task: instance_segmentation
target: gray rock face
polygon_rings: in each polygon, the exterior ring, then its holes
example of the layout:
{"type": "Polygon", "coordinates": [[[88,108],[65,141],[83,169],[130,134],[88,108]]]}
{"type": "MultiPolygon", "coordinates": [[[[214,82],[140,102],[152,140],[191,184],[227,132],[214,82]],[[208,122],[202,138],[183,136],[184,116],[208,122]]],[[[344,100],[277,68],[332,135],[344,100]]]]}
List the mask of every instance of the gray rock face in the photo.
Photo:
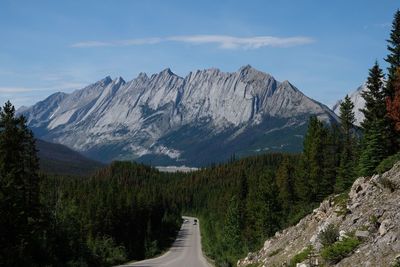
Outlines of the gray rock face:
{"type": "MultiPolygon", "coordinates": [[[[330,224],[336,225],[339,229],[341,239],[354,233],[361,243],[355,251],[334,265],[335,266],[389,266],[400,261],[400,187],[400,161],[393,168],[384,174],[358,178],[354,183],[350,191],[346,207],[340,206],[340,210],[333,197],[321,203],[320,207],[316,209],[309,215],[305,217],[296,225],[288,228],[276,234],[265,242],[264,246],[260,251],[251,253],[244,259],[238,261],[238,266],[242,267],[251,264],[263,264],[259,266],[280,266],[311,244],[318,254],[321,248],[318,238],[320,231],[330,224]],[[398,188],[394,191],[384,186],[388,181],[398,188]],[[337,212],[345,208],[348,212],[337,212]],[[279,253],[270,253],[278,250],[279,253]]],[[[324,261],[319,257],[319,262],[324,261]]],[[[330,264],[326,262],[324,266],[330,264]]]]}
{"type": "Polygon", "coordinates": [[[215,69],[200,70],[190,73],[184,78],[177,76],[169,68],[151,76],[142,73],[132,81],[126,82],[121,78],[113,79],[108,77],[87,87],[69,94],[57,93],[29,108],[25,108],[22,112],[28,119],[28,124],[40,138],[64,144],[76,150],[100,160],[107,161],[115,159],[137,159],[157,161],[162,160],[166,163],[178,162],[190,166],[202,165],[206,156],[211,157],[209,162],[225,160],[234,153],[251,154],[267,150],[298,150],[302,142],[301,138],[309,116],[314,115],[327,122],[336,120],[336,115],[325,106],[307,97],[287,81],[278,82],[270,75],[245,65],[236,72],[228,73],[215,69]],[[286,132],[285,138],[278,133],[286,132]],[[217,143],[220,147],[215,149],[217,143]]]}
{"type": "MultiPolygon", "coordinates": [[[[358,127],[364,119],[364,114],[359,110],[364,108],[365,106],[365,101],[361,94],[367,89],[365,82],[363,85],[359,86],[356,90],[349,94],[349,96],[354,105],[353,113],[354,111],[356,121],[355,122],[355,123],[358,127]]],[[[340,113],[340,105],[343,101],[344,100],[339,100],[332,108],[332,109],[338,116],[340,113]]]]}

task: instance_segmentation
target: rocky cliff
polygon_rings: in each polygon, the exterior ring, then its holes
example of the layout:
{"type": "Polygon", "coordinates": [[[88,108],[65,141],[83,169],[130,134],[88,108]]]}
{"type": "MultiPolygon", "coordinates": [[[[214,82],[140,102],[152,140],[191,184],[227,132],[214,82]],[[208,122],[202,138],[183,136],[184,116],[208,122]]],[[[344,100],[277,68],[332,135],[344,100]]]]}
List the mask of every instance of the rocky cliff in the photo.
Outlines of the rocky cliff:
{"type": "Polygon", "coordinates": [[[248,254],[246,258],[238,261],[238,266],[242,267],[250,265],[255,266],[289,266],[296,266],[296,258],[303,263],[297,263],[298,266],[310,266],[308,262],[319,264],[314,266],[369,266],[373,267],[384,266],[400,266],[400,161],[393,168],[384,174],[358,178],[353,185],[349,193],[331,197],[322,202],[320,206],[294,226],[277,233],[265,242],[264,246],[260,251],[248,254]],[[337,227],[338,239],[328,252],[322,244],[322,233],[326,233],[328,227],[337,227]],[[352,240],[352,244],[346,243],[345,240],[352,240]]]}
{"type": "Polygon", "coordinates": [[[279,82],[270,75],[247,65],[232,73],[224,72],[217,69],[196,70],[183,78],[166,69],[159,73],[149,76],[143,73],[131,81],[126,82],[120,77],[113,80],[108,77],[71,94],[57,93],[29,108],[25,108],[19,112],[26,116],[29,124],[38,138],[66,145],[93,158],[104,161],[119,159],[128,160],[132,159],[158,165],[174,165],[203,166],[213,162],[221,162],[234,155],[246,155],[268,151],[300,151],[302,146],[302,139],[309,116],[314,115],[327,122],[336,121],[336,115],[325,106],[307,97],[288,81],[279,82]]]}

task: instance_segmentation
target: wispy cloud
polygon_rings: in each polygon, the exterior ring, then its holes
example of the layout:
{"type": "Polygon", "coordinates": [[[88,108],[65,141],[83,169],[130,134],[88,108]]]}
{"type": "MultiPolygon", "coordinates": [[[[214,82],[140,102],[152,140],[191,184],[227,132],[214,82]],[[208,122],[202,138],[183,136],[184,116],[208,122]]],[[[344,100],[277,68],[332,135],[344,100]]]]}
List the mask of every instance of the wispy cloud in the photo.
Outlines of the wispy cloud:
{"type": "Polygon", "coordinates": [[[309,44],[315,42],[314,38],[300,36],[290,37],[261,36],[245,37],[239,37],[224,35],[189,35],[185,36],[177,36],[146,38],[124,40],[102,41],[85,41],[72,44],[71,47],[79,48],[90,47],[106,47],[129,46],[157,44],[163,42],[177,42],[195,44],[214,44],[223,49],[255,49],[263,47],[289,47],[309,44]]]}
{"type": "Polygon", "coordinates": [[[0,85],[0,93],[3,94],[10,94],[8,95],[17,94],[32,93],[59,90],[65,91],[63,90],[70,90],[83,88],[83,87],[88,84],[82,83],[67,82],[63,82],[61,83],[50,87],[42,88],[21,87],[1,87],[0,85]]]}
{"type": "Polygon", "coordinates": [[[9,94],[11,94],[16,93],[14,94],[22,93],[33,92],[42,91],[46,91],[46,90],[38,88],[19,87],[18,87],[0,87],[0,93],[9,94]]]}

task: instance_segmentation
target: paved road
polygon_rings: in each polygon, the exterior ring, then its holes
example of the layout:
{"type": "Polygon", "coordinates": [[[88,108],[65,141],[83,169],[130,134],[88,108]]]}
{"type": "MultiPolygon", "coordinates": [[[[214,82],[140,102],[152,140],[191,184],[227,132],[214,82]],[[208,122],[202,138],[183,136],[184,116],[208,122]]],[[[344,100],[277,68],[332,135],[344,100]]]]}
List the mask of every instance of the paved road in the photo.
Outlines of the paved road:
{"type": "Polygon", "coordinates": [[[183,217],[184,219],[189,220],[189,222],[183,223],[179,232],[177,238],[168,252],[161,256],[156,258],[141,261],[127,264],[122,266],[151,267],[211,267],[202,254],[201,245],[199,225],[193,225],[194,219],[197,218],[189,217],[183,217]]]}

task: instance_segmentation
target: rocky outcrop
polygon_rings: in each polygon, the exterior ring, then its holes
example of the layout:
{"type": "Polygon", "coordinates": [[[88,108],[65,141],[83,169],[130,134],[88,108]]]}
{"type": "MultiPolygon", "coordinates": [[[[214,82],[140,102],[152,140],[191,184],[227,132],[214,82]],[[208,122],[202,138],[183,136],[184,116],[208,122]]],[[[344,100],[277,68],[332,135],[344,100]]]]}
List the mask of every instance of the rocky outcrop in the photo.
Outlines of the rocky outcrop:
{"type": "MultiPolygon", "coordinates": [[[[277,233],[265,242],[264,246],[259,252],[251,253],[244,259],[238,261],[238,266],[242,267],[252,264],[259,264],[259,266],[281,266],[307,247],[311,245],[316,252],[319,263],[324,261],[318,253],[322,248],[318,235],[330,224],[339,227],[340,239],[352,235],[361,242],[354,251],[338,262],[330,265],[339,266],[391,266],[400,259],[400,161],[393,168],[384,174],[358,178],[354,183],[346,199],[341,196],[333,196],[322,202],[320,206],[294,226],[277,233]]],[[[330,264],[325,262],[325,266],[330,264]]]]}

